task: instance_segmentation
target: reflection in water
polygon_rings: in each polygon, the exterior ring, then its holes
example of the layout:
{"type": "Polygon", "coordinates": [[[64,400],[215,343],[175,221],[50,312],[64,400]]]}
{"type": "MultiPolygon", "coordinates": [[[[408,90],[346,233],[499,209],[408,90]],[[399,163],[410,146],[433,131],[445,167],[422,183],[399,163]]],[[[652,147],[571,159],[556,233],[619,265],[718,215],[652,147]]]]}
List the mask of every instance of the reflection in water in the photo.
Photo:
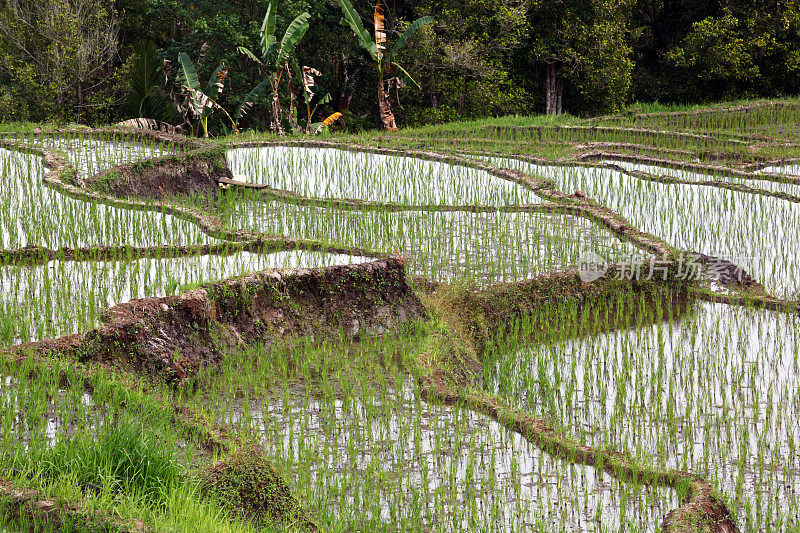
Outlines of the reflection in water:
{"type": "MultiPolygon", "coordinates": [[[[640,326],[589,334],[541,333],[535,322],[520,326],[519,335],[545,335],[550,341],[522,347],[511,344],[498,348],[486,378],[489,386],[528,411],[555,419],[578,439],[593,446],[607,446],[629,452],[652,464],[683,469],[704,477],[735,500],[732,508],[742,524],[754,519],[753,530],[763,530],[800,519],[798,492],[800,488],[800,426],[797,415],[800,404],[800,330],[795,316],[718,304],[701,303],[685,317],[662,311],[663,321],[641,320],[640,326]]],[[[574,327],[574,319],[561,321],[550,319],[551,331],[587,332],[574,327]]]]}
{"type": "Polygon", "coordinates": [[[540,203],[541,199],[532,191],[515,183],[493,176],[487,172],[462,166],[413,158],[358,152],[329,148],[273,147],[239,148],[228,151],[228,161],[233,173],[246,181],[268,185],[273,188],[292,191],[306,197],[330,199],[341,198],[412,205],[451,205],[458,206],[481,205],[497,206],[540,203]]]}
{"type": "Polygon", "coordinates": [[[101,312],[116,304],[138,298],[163,296],[177,294],[201,284],[271,268],[311,268],[364,262],[368,259],[353,256],[301,250],[293,250],[262,254],[242,252],[226,256],[209,255],[169,258],[147,258],[119,261],[55,261],[33,267],[13,266],[0,267],[0,346],[83,332],[98,325],[101,312]]]}
{"type": "MultiPolygon", "coordinates": [[[[659,183],[640,179],[611,169],[576,167],[541,166],[513,159],[486,158],[498,166],[517,169],[527,173],[552,179],[560,190],[570,192],[578,190],[629,220],[634,227],[657,236],[672,246],[730,260],[742,266],[770,291],[781,297],[792,298],[800,289],[800,233],[796,229],[800,223],[800,205],[786,200],[707,186],[659,183]]],[[[657,174],[688,173],[667,169],[615,162],[616,165],[639,168],[657,174]]],[[[763,184],[750,184],[764,189],[763,184]]]]}
{"type": "MultiPolygon", "coordinates": [[[[376,528],[378,519],[404,530],[470,531],[482,529],[517,531],[543,525],[547,531],[595,531],[618,530],[654,531],[667,511],[679,505],[673,491],[622,484],[591,467],[578,466],[556,459],[534,447],[517,433],[511,432],[485,416],[464,409],[424,403],[411,380],[401,384],[355,397],[319,397],[301,389],[283,390],[283,396],[272,397],[262,403],[231,405],[230,420],[256,429],[268,447],[294,479],[304,480],[297,486],[312,486],[311,493],[300,496],[342,519],[366,515],[376,528]]],[[[366,525],[352,524],[357,529],[366,525]]]]}

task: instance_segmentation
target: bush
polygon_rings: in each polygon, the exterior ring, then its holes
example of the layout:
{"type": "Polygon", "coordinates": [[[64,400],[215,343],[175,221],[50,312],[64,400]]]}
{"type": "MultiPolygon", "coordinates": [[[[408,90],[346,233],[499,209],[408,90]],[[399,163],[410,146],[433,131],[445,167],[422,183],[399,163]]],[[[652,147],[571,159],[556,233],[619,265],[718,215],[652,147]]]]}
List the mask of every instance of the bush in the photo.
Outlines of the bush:
{"type": "Polygon", "coordinates": [[[233,513],[263,525],[290,525],[302,531],[318,531],[317,526],[306,517],[298,502],[276,468],[260,448],[247,447],[240,450],[229,458],[205,469],[201,475],[201,489],[204,495],[216,497],[224,507],[233,513]]]}

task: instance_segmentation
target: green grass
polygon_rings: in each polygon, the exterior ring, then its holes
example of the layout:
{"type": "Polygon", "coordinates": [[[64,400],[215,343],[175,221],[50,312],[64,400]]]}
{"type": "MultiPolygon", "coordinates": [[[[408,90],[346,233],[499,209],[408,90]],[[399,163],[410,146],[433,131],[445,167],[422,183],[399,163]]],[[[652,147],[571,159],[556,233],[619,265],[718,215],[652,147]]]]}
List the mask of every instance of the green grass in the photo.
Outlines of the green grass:
{"type": "MultiPolygon", "coordinates": [[[[484,388],[583,443],[630,454],[643,465],[683,469],[706,479],[722,493],[742,530],[790,530],[800,522],[797,504],[798,341],[792,318],[765,311],[704,304],[685,307],[641,299],[642,312],[619,315],[618,301],[604,301],[590,307],[546,308],[504,330],[485,332],[486,325],[458,322],[469,310],[438,306],[439,293],[428,299],[433,317],[379,337],[310,339],[234,348],[175,391],[144,376],[111,373],[107,367],[84,367],[52,355],[21,364],[0,354],[0,476],[55,501],[166,531],[252,531],[287,527],[247,520],[229,498],[217,499],[201,490],[200,473],[218,461],[231,460],[238,447],[259,443],[310,517],[327,531],[376,530],[432,530],[651,531],[680,503],[677,491],[636,486],[553,457],[470,409],[424,402],[418,380],[444,361],[462,356],[458,339],[471,334],[488,344],[482,360],[484,388]],[[206,446],[209,433],[226,427],[228,447],[211,452],[206,446]],[[181,418],[175,405],[198,414],[194,421],[181,418]]],[[[373,146],[465,154],[477,161],[491,151],[494,165],[542,178],[577,202],[576,190],[676,248],[713,254],[753,255],[752,272],[768,291],[791,299],[798,294],[796,204],[784,199],[708,186],[656,183],[625,172],[585,165],[581,157],[598,149],[638,159],[661,156],[674,164],[648,170],[657,175],[747,184],[767,192],[793,191],[798,185],[742,177],[742,164],[797,156],[798,148],[749,139],[754,134],[794,139],[800,122],[796,99],[787,106],[746,112],[725,110],[751,102],[730,102],[700,107],[637,103],[605,129],[575,117],[510,117],[404,129],[397,133],[330,134],[319,139],[373,146]],[[687,162],[726,166],[686,172],[670,167],[687,162]],[[536,165],[514,156],[540,157],[571,166],[536,165]]],[[[221,217],[228,228],[408,256],[410,274],[452,284],[453,300],[494,283],[519,280],[573,266],[586,248],[618,261],[634,250],[594,222],[564,214],[508,212],[540,198],[521,184],[491,179],[466,167],[339,152],[320,158],[300,148],[270,151],[271,159],[244,161],[241,172],[250,179],[316,199],[305,206],[263,198],[260,193],[227,189],[215,200],[175,197],[168,200],[221,217]],[[344,208],[325,205],[333,197],[396,204],[344,208]],[[456,212],[432,209],[444,204],[460,207],[456,212]]],[[[0,336],[3,344],[83,331],[96,325],[102,308],[130,297],[177,293],[205,282],[266,266],[233,255],[217,264],[202,257],[128,259],[0,268],[0,336]]],[[[3,152],[0,167],[3,247],[129,243],[170,244],[204,238],[195,224],[76,199],[68,210],[59,192],[44,188],[38,158],[3,152]]],[[[109,137],[80,146],[51,143],[87,174],[152,155],[109,137]]],[[[56,529],[36,514],[12,519],[4,506],[5,528],[56,529]]],[[[66,513],[62,530],[87,530],[90,520],[66,513]]],[[[215,140],[220,143],[277,138],[266,134],[247,133],[215,140]]],[[[4,124],[0,132],[29,132],[38,125],[4,124]]]]}

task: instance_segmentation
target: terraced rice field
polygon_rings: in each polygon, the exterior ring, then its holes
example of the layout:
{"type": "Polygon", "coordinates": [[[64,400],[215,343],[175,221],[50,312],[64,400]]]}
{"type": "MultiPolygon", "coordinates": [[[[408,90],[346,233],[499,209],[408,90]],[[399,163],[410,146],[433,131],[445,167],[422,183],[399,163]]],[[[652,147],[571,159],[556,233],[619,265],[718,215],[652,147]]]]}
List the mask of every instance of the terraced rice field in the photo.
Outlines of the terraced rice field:
{"type": "Polygon", "coordinates": [[[800,195],[794,140],[764,140],[773,126],[790,132],[799,119],[792,107],[753,111],[648,115],[610,118],[569,128],[515,122],[432,128],[310,142],[228,138],[215,144],[161,135],[104,130],[3,137],[0,149],[0,504],[4,529],[230,531],[285,530],[374,531],[790,531],[800,527],[800,366],[798,246],[800,195]],[[168,194],[156,187],[148,197],[112,195],[92,177],[111,174],[120,187],[200,161],[233,179],[192,175],[206,195],[168,194]],[[235,495],[208,487],[210,474],[263,456],[266,465],[254,487],[240,482],[235,495]],[[260,518],[230,503],[259,491],[268,487],[270,512],[260,518]],[[399,281],[385,273],[403,267],[399,281]]]}

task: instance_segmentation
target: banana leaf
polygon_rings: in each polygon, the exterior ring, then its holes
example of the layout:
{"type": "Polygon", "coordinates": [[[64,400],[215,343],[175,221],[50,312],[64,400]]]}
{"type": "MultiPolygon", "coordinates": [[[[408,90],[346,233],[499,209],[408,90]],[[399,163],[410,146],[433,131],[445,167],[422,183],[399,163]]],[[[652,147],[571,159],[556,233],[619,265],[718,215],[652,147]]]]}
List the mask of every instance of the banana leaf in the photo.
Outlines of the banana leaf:
{"type": "Polygon", "coordinates": [[[236,121],[240,120],[253,106],[255,102],[264,92],[269,85],[269,79],[265,79],[253,88],[246,96],[235,112],[235,117],[236,121]]]}
{"type": "Polygon", "coordinates": [[[380,60],[383,56],[383,50],[385,50],[386,37],[384,21],[384,11],[382,6],[380,0],[377,0],[374,12],[374,29],[375,43],[377,51],[377,59],[380,60]]]}
{"type": "Polygon", "coordinates": [[[315,135],[321,133],[325,127],[328,127],[338,120],[343,114],[339,112],[335,112],[329,116],[320,123],[316,123],[312,126],[316,126],[314,133],[315,135]]]}
{"type": "Polygon", "coordinates": [[[401,78],[405,85],[413,88],[418,90],[422,89],[419,83],[411,77],[411,76],[403,67],[396,63],[392,61],[391,66],[399,71],[401,78]]]}
{"type": "Polygon", "coordinates": [[[179,54],[179,62],[180,66],[178,72],[178,83],[187,87],[195,91],[201,91],[200,83],[197,72],[190,58],[184,51],[179,54]]]}
{"type": "Polygon", "coordinates": [[[371,56],[373,60],[378,61],[378,48],[363,25],[360,17],[351,3],[347,0],[338,0],[343,13],[343,22],[350,27],[358,39],[360,46],[371,56]]]}
{"type": "Polygon", "coordinates": [[[294,55],[294,51],[296,46],[306,33],[309,27],[310,13],[304,12],[296,17],[288,27],[281,41],[275,60],[275,65],[281,65],[294,55]]]}
{"type": "Polygon", "coordinates": [[[406,47],[408,43],[419,29],[434,22],[434,18],[430,16],[425,16],[414,21],[403,33],[398,39],[392,48],[392,50],[387,54],[386,61],[391,61],[394,55],[396,54],[406,47]]]}
{"type": "Polygon", "coordinates": [[[277,16],[277,7],[274,2],[270,2],[262,24],[260,35],[260,43],[262,50],[262,57],[265,62],[271,53],[271,48],[273,48],[277,41],[274,35],[275,31],[277,16]]]}
{"type": "Polygon", "coordinates": [[[220,64],[209,79],[204,93],[210,98],[215,100],[218,99],[224,87],[224,81],[228,72],[228,68],[223,65],[225,64],[220,64]]]}
{"type": "Polygon", "coordinates": [[[247,48],[245,47],[238,47],[238,52],[246,56],[250,59],[259,64],[263,66],[264,63],[263,63],[261,59],[257,57],[254,53],[247,48]]]}

